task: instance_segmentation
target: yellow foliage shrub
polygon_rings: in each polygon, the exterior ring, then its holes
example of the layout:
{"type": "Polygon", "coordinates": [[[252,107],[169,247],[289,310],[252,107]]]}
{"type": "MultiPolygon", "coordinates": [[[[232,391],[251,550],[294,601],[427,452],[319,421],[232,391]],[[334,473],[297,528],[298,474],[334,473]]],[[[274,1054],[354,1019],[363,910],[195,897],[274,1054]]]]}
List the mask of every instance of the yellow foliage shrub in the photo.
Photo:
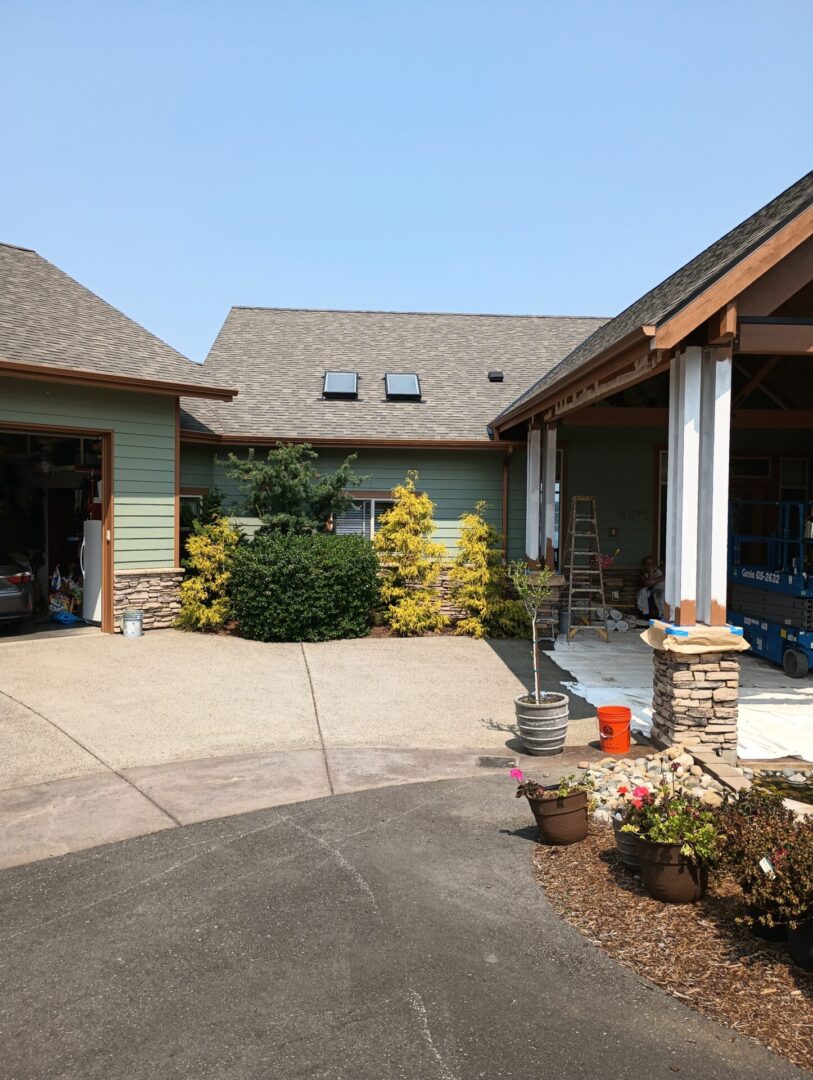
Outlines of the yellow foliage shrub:
{"type": "Polygon", "coordinates": [[[175,625],[181,629],[194,630],[216,630],[224,625],[230,614],[230,606],[228,594],[233,556],[239,541],[239,532],[224,518],[217,518],[210,525],[195,524],[195,531],[187,542],[188,561],[187,566],[190,573],[180,586],[181,609],[175,625]]]}
{"type": "Polygon", "coordinates": [[[449,621],[442,613],[440,596],[435,587],[441,572],[441,561],[445,554],[444,546],[430,539],[436,528],[433,518],[435,506],[427,494],[416,490],[417,472],[409,471],[404,482],[391,490],[395,505],[383,515],[376,529],[374,542],[382,567],[381,598],[386,606],[385,619],[396,634],[408,636],[438,631],[449,621]]]}
{"type": "Polygon", "coordinates": [[[502,562],[501,537],[495,528],[485,519],[486,503],[481,501],[476,504],[474,511],[461,516],[461,528],[457,555],[449,576],[455,588],[455,600],[468,614],[456,624],[455,633],[479,638],[486,637],[527,636],[527,620],[523,606],[519,601],[506,598],[507,572],[502,562]]]}

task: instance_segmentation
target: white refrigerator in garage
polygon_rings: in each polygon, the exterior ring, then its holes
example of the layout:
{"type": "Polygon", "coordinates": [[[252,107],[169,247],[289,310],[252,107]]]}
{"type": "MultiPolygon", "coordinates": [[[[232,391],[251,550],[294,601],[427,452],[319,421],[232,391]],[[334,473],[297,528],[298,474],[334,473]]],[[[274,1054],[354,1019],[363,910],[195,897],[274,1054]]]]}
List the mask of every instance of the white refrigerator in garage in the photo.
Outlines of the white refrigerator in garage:
{"type": "Polygon", "coordinates": [[[86,520],[84,524],[84,535],[80,555],[80,564],[84,579],[83,590],[83,618],[89,622],[101,624],[102,616],[102,522],[98,520],[86,520]]]}

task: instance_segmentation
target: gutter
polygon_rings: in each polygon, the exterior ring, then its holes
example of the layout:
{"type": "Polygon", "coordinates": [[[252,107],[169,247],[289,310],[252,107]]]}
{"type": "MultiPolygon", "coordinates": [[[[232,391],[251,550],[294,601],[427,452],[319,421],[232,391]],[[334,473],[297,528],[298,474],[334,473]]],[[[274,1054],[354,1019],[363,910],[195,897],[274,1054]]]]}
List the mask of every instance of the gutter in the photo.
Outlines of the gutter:
{"type": "Polygon", "coordinates": [[[175,396],[196,397],[222,401],[232,401],[239,391],[234,389],[156,379],[96,372],[83,369],[68,368],[54,365],[28,363],[0,358],[0,375],[36,381],[74,383],[84,386],[107,389],[117,389],[175,396]]]}
{"type": "Polygon", "coordinates": [[[651,345],[656,335],[656,327],[652,325],[641,325],[628,333],[595,355],[589,360],[563,375],[560,379],[555,379],[536,394],[524,399],[492,421],[490,428],[494,430],[498,438],[501,431],[525,419],[531,418],[536,412],[540,411],[554,391],[560,392],[570,383],[597,369],[634,346],[648,341],[651,345]]]}
{"type": "Polygon", "coordinates": [[[390,439],[379,438],[365,439],[343,437],[332,438],[300,436],[257,436],[188,431],[182,428],[180,434],[181,440],[187,442],[220,445],[274,446],[278,443],[289,444],[306,443],[313,446],[346,448],[351,449],[448,449],[502,451],[511,446],[525,447],[525,440],[507,440],[500,442],[487,439],[390,439]]]}

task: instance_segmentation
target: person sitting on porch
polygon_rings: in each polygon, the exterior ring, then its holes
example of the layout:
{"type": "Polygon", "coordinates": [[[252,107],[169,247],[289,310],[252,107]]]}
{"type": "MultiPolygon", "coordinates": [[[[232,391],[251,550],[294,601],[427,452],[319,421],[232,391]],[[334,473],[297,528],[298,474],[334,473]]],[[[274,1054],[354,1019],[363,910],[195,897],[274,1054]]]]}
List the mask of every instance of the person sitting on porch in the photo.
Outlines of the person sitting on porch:
{"type": "Polygon", "coordinates": [[[646,556],[642,562],[641,587],[636,598],[636,606],[641,617],[648,619],[653,618],[662,618],[664,607],[664,589],[665,577],[664,573],[653,556],[646,556]]]}

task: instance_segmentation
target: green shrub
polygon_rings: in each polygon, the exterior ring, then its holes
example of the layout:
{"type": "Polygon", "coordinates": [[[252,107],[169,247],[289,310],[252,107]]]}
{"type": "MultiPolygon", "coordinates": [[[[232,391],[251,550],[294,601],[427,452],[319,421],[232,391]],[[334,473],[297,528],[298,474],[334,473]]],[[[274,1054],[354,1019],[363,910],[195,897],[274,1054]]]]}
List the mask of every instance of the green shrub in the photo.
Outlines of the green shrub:
{"type": "Polygon", "coordinates": [[[252,542],[239,548],[234,561],[231,593],[232,610],[244,637],[261,641],[316,641],[364,636],[369,633],[370,612],[378,601],[378,562],[371,543],[361,536],[306,535],[270,533],[257,535],[252,542]]]}

